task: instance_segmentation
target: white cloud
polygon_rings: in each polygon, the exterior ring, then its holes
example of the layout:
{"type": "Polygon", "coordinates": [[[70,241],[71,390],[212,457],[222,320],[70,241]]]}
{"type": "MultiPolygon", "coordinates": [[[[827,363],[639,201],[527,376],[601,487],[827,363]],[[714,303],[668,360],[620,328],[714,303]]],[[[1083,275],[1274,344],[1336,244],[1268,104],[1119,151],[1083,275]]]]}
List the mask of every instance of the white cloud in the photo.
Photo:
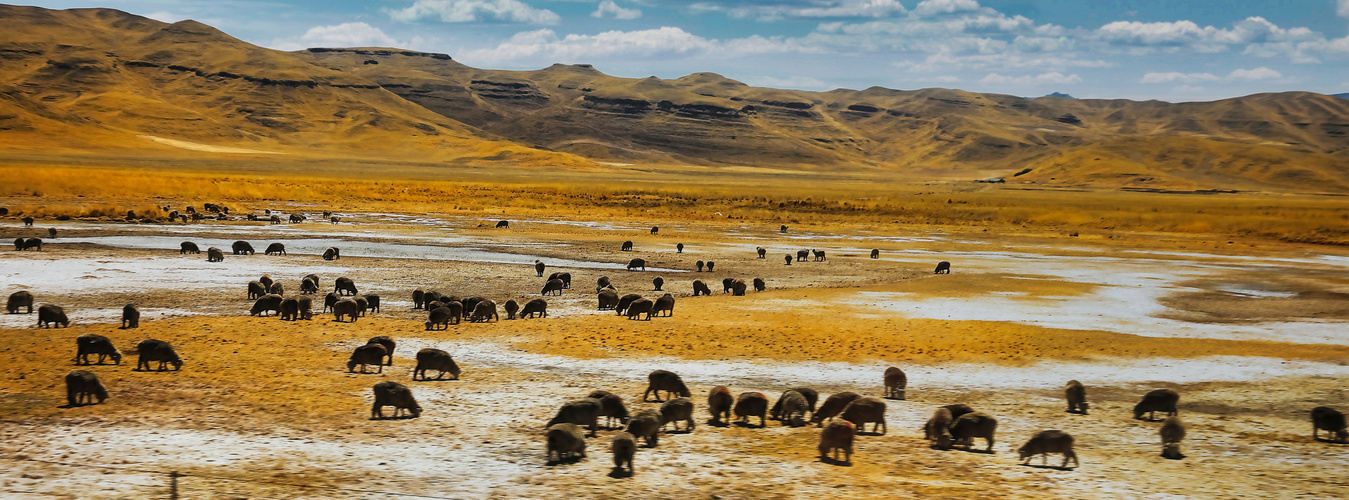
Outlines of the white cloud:
{"type": "Polygon", "coordinates": [[[425,19],[438,19],[445,23],[458,22],[489,21],[547,25],[558,24],[560,17],[550,10],[534,8],[518,0],[415,0],[414,4],[402,9],[393,9],[387,11],[391,18],[398,21],[409,22],[425,19]]]}
{"type": "Polygon", "coordinates": [[[908,12],[898,0],[821,0],[809,2],[805,5],[795,4],[759,5],[742,5],[729,8],[714,4],[701,3],[690,6],[695,10],[710,11],[726,11],[730,16],[741,18],[750,17],[764,19],[803,18],[856,17],[884,18],[908,12]]]}
{"type": "Polygon", "coordinates": [[[775,88],[809,90],[824,91],[839,88],[839,86],[826,83],[816,78],[804,76],[795,76],[782,78],[767,76],[761,76],[757,77],[749,77],[745,79],[745,83],[753,86],[775,88]]]}
{"type": "Polygon", "coordinates": [[[638,9],[629,9],[620,7],[613,0],[606,0],[600,3],[596,11],[591,14],[592,17],[606,19],[630,20],[642,17],[642,11],[638,9]]]}
{"type": "Polygon", "coordinates": [[[1208,73],[1184,73],[1176,72],[1160,73],[1155,72],[1145,74],[1139,83],[1152,84],[1158,84],[1178,82],[1195,83],[1209,81],[1216,81],[1220,79],[1218,76],[1208,73]]]}
{"type": "Polygon", "coordinates": [[[458,55],[457,59],[469,64],[491,65],[504,61],[525,61],[544,64],[557,62],[580,63],[604,59],[632,58],[657,59],[676,59],[705,56],[730,57],[751,54],[797,52],[819,52],[815,48],[803,46],[792,40],[754,36],[724,41],[706,38],[686,32],[680,28],[668,26],[654,29],[631,31],[608,31],[592,35],[578,34],[559,35],[550,28],[517,33],[508,40],[492,48],[469,51],[458,55]]]}
{"type": "Polygon", "coordinates": [[[1066,76],[1058,72],[1051,72],[1033,76],[1028,76],[1013,77],[1005,76],[995,73],[991,73],[980,80],[980,83],[988,85],[1049,85],[1078,84],[1083,82],[1082,78],[1075,74],[1066,76]]]}
{"type": "Polygon", "coordinates": [[[363,22],[355,22],[324,26],[314,26],[298,37],[275,39],[268,46],[275,49],[289,51],[315,47],[371,47],[422,48],[427,45],[427,40],[417,37],[407,41],[399,41],[388,35],[378,28],[363,22]]]}
{"type": "Polygon", "coordinates": [[[188,17],[179,15],[165,11],[156,12],[144,15],[144,17],[167,23],[173,23],[188,19],[188,17]]]}
{"type": "Polygon", "coordinates": [[[939,14],[949,14],[958,12],[977,11],[980,7],[976,0],[923,0],[914,8],[914,14],[922,16],[929,16],[939,14]]]}
{"type": "Polygon", "coordinates": [[[1260,67],[1249,70],[1243,69],[1236,69],[1228,75],[1227,80],[1240,80],[1251,81],[1275,79],[1282,79],[1283,75],[1279,72],[1266,67],[1260,67]]]}
{"type": "Polygon", "coordinates": [[[1338,0],[1336,12],[1339,16],[1344,17],[1349,17],[1349,0],[1338,0]]]}
{"type": "Polygon", "coordinates": [[[1150,84],[1182,83],[1188,85],[1208,82],[1220,82],[1275,80],[1280,80],[1285,77],[1278,71],[1265,67],[1260,67],[1252,69],[1237,69],[1222,77],[1209,73],[1183,73],[1177,72],[1159,73],[1155,72],[1145,74],[1139,83],[1150,84]]]}

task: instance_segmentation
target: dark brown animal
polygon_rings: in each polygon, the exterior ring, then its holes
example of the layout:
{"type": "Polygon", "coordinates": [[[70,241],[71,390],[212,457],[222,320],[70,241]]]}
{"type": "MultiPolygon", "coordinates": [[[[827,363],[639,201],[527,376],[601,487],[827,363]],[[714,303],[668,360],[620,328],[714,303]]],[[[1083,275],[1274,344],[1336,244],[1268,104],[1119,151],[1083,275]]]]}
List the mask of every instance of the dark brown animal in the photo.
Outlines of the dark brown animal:
{"type": "Polygon", "coordinates": [[[729,278],[724,278],[722,282],[723,286],[723,293],[729,293],[733,289],[733,285],[736,279],[727,277],[729,278]]]}
{"type": "Polygon", "coordinates": [[[38,307],[38,312],[37,327],[53,327],[57,326],[64,327],[69,327],[69,321],[67,316],[63,309],[59,306],[48,304],[44,304],[38,307]]]}
{"type": "Polygon", "coordinates": [[[880,253],[879,249],[872,249],[870,253],[870,258],[874,259],[878,259],[880,255],[880,253]]]}
{"type": "Polygon", "coordinates": [[[886,409],[886,404],[882,399],[873,397],[859,397],[848,404],[839,416],[855,425],[858,432],[864,432],[866,423],[873,423],[873,432],[883,436],[887,430],[884,416],[886,409]]]}
{"type": "Polygon", "coordinates": [[[139,321],[141,314],[137,307],[133,304],[129,304],[124,305],[122,319],[122,329],[130,329],[139,327],[139,321]]]}
{"type": "Polygon", "coordinates": [[[234,242],[232,245],[232,250],[234,255],[253,255],[255,252],[250,243],[240,240],[234,242]]]}
{"type": "MultiPolygon", "coordinates": [[[[809,410],[813,417],[818,399],[818,391],[807,387],[797,387],[786,392],[790,392],[794,391],[802,395],[805,399],[809,410]]],[[[785,393],[778,400],[770,411],[770,418],[777,420],[783,420],[785,402],[784,399],[786,395],[785,393]]]]}
{"type": "Polygon", "coordinates": [[[616,313],[619,315],[624,315],[626,311],[632,302],[643,298],[637,294],[627,294],[620,298],[618,303],[615,308],[616,313]]]}
{"type": "Polygon", "coordinates": [[[500,321],[495,302],[488,300],[481,300],[475,305],[470,321],[475,323],[493,321],[500,321]]]}
{"type": "Polygon", "coordinates": [[[628,421],[629,417],[629,413],[623,400],[620,396],[604,391],[594,391],[587,397],[599,399],[601,407],[599,416],[606,418],[605,429],[610,428],[615,420],[618,420],[620,426],[628,421]]]}
{"type": "Polygon", "coordinates": [[[771,418],[781,421],[785,425],[796,427],[804,426],[807,418],[807,412],[809,408],[808,402],[804,395],[795,390],[788,390],[781,395],[775,404],[771,413],[771,418]]]}
{"type": "Polygon", "coordinates": [[[180,255],[189,253],[194,254],[201,254],[199,247],[194,242],[186,241],[181,243],[180,248],[180,255]]]}
{"type": "Polygon", "coordinates": [[[505,220],[501,220],[496,223],[495,227],[498,228],[509,228],[509,221],[505,220]]]}
{"type": "Polygon", "coordinates": [[[675,300],[671,294],[667,293],[655,300],[650,313],[654,316],[663,316],[659,313],[664,312],[665,317],[672,316],[675,300]]]}
{"type": "Polygon", "coordinates": [[[25,290],[21,290],[10,294],[7,300],[6,311],[10,314],[18,314],[19,308],[26,308],[25,314],[31,314],[33,310],[34,297],[31,292],[25,290]]]}
{"type": "Polygon", "coordinates": [[[267,294],[257,299],[250,310],[250,316],[257,316],[260,314],[265,317],[267,312],[274,312],[280,315],[281,309],[281,304],[284,299],[281,295],[267,294]]]}
{"type": "Polygon", "coordinates": [[[598,418],[601,412],[601,405],[600,400],[593,398],[584,398],[568,402],[561,407],[555,417],[546,424],[550,427],[560,423],[570,423],[589,428],[589,437],[595,437],[598,429],[598,418]]]}
{"type": "Polygon", "coordinates": [[[760,420],[760,428],[766,427],[766,415],[768,408],[768,398],[763,393],[757,392],[746,392],[738,396],[733,410],[739,421],[748,427],[750,417],[757,416],[760,420]]]}
{"type": "Polygon", "coordinates": [[[349,299],[342,299],[333,304],[331,308],[337,322],[344,322],[343,319],[344,316],[348,318],[346,322],[355,323],[359,315],[359,306],[356,301],[349,299]]]}
{"type": "Polygon", "coordinates": [[[283,284],[279,282],[276,282],[271,284],[268,288],[268,293],[278,295],[284,295],[284,288],[283,284]]]}
{"type": "Polygon", "coordinates": [[[21,219],[25,226],[26,227],[30,227],[34,224],[34,219],[30,216],[26,216],[21,219]]]}
{"type": "Polygon", "coordinates": [[[367,303],[367,310],[373,312],[379,312],[381,308],[380,305],[381,300],[379,295],[373,294],[365,294],[364,297],[367,303]]]}
{"type": "Polygon", "coordinates": [[[208,262],[222,262],[224,258],[224,252],[218,248],[214,247],[210,247],[207,252],[208,254],[208,262]]]}
{"type": "Polygon", "coordinates": [[[789,266],[792,265],[793,260],[793,256],[790,254],[786,254],[785,257],[785,265],[789,266]]]}
{"type": "Polygon", "coordinates": [[[624,431],[644,440],[648,448],[657,446],[658,442],[658,436],[663,423],[661,417],[657,411],[648,409],[639,412],[630,418],[624,431]]]}
{"type": "Polygon", "coordinates": [[[700,260],[697,260],[695,264],[697,271],[698,272],[702,272],[704,269],[705,265],[704,261],[700,260]]]}
{"type": "Polygon", "coordinates": [[[633,258],[627,265],[627,270],[631,271],[639,267],[642,271],[645,271],[645,260],[640,258],[633,258]]]}
{"type": "Polygon", "coordinates": [[[25,239],[20,237],[14,240],[15,251],[23,251],[24,247],[25,239]]]}
{"type": "Polygon", "coordinates": [[[679,430],[678,422],[683,420],[686,424],[684,432],[692,432],[695,427],[693,415],[694,406],[690,399],[686,397],[681,397],[664,402],[661,407],[660,411],[662,423],[661,428],[668,424],[672,426],[675,432],[679,430]]]}
{"type": "Polygon", "coordinates": [[[536,315],[541,318],[547,318],[547,302],[543,299],[534,299],[526,303],[520,313],[520,318],[534,318],[536,315]]]}
{"type": "Polygon", "coordinates": [[[67,399],[69,408],[85,404],[93,404],[94,399],[101,403],[108,398],[108,394],[95,374],[82,370],[73,370],[66,375],[65,380],[67,388],[67,399]]]}
{"type": "Polygon", "coordinates": [[[645,320],[650,320],[653,312],[654,302],[649,299],[642,298],[630,303],[626,311],[627,318],[630,320],[639,318],[641,315],[645,314],[645,320]]]}
{"type": "Polygon", "coordinates": [[[706,263],[707,271],[709,272],[713,272],[715,266],[715,262],[711,261],[707,261],[706,263]]]}
{"type": "Polygon", "coordinates": [[[457,325],[460,314],[453,314],[448,307],[441,306],[430,311],[428,319],[425,323],[426,330],[433,330],[438,324],[441,330],[447,329],[449,324],[453,320],[457,325]]]}
{"type": "Polygon", "coordinates": [[[598,293],[598,309],[600,310],[613,309],[619,304],[619,296],[613,290],[605,290],[598,293]]]}
{"type": "Polygon", "coordinates": [[[1186,434],[1186,428],[1182,421],[1177,417],[1169,417],[1164,420],[1162,425],[1159,430],[1163,448],[1160,456],[1170,459],[1180,459],[1184,457],[1181,451],[1180,445],[1186,434]]]}
{"type": "Polygon", "coordinates": [[[695,280],[693,283],[694,296],[696,297],[700,295],[709,295],[711,294],[710,290],[705,283],[700,280],[695,280]]]}
{"type": "Polygon", "coordinates": [[[503,308],[507,313],[507,320],[512,320],[516,319],[516,314],[519,312],[520,308],[519,304],[514,300],[508,300],[503,304],[503,308]]]}
{"type": "Polygon", "coordinates": [[[114,346],[110,339],[104,336],[95,334],[85,334],[80,336],[76,339],[77,347],[77,354],[75,358],[76,363],[82,365],[90,365],[89,355],[98,355],[97,364],[103,364],[105,358],[110,357],[114,363],[119,365],[122,358],[121,354],[114,346]]]}
{"type": "Polygon", "coordinates": [[[683,243],[677,243],[676,247],[677,251],[677,253],[681,253],[681,255],[684,248],[685,247],[683,243]]]}
{"type": "Polygon", "coordinates": [[[1060,453],[1065,457],[1060,468],[1066,468],[1069,461],[1073,462],[1074,466],[1081,466],[1073,449],[1074,441],[1072,436],[1060,430],[1045,430],[1037,433],[1018,449],[1018,453],[1023,465],[1028,463],[1036,455],[1042,456],[1042,465],[1047,464],[1047,454],[1052,453],[1060,453]]]}
{"type": "Polygon", "coordinates": [[[554,292],[553,295],[561,295],[564,285],[562,281],[558,279],[552,279],[547,282],[541,290],[540,294],[546,296],[551,292],[554,292]]]}
{"type": "Polygon", "coordinates": [[[325,261],[340,260],[340,250],[336,247],[329,247],[323,252],[322,257],[325,261]]]}
{"type": "Polygon", "coordinates": [[[831,459],[836,462],[840,461],[838,455],[841,450],[844,456],[842,463],[851,465],[851,457],[853,450],[853,444],[856,431],[854,425],[846,421],[833,422],[821,432],[820,442],[818,446],[821,461],[827,461],[831,459]]]}
{"type": "Polygon", "coordinates": [[[385,348],[387,357],[383,363],[384,365],[388,366],[392,365],[396,343],[391,337],[381,335],[373,337],[368,340],[367,344],[378,344],[385,348]]]}
{"type": "MultiPolygon", "coordinates": [[[[471,319],[472,315],[475,311],[478,304],[487,299],[480,297],[468,297],[461,301],[463,307],[462,312],[465,319],[471,319]]],[[[447,297],[442,297],[441,301],[445,302],[447,297]]]]}
{"type": "Polygon", "coordinates": [[[951,424],[954,419],[951,412],[948,408],[941,407],[935,410],[933,415],[926,423],[924,427],[925,438],[930,442],[930,446],[934,448],[943,450],[948,449],[952,446],[953,440],[950,430],[951,424]]]}
{"type": "Polygon", "coordinates": [[[317,280],[312,280],[307,277],[302,280],[300,286],[300,290],[302,294],[312,294],[317,293],[319,288],[317,280]]]}
{"type": "Polygon", "coordinates": [[[711,424],[716,425],[723,423],[723,416],[726,422],[730,422],[731,411],[732,407],[735,403],[735,398],[727,386],[717,386],[710,391],[708,398],[708,409],[712,417],[711,424]]]}
{"type": "Polygon", "coordinates": [[[654,291],[661,291],[664,284],[664,279],[660,276],[653,278],[652,283],[653,283],[654,291]]]}
{"type": "Polygon", "coordinates": [[[157,371],[166,371],[166,364],[172,364],[175,371],[180,370],[183,362],[169,343],[164,341],[153,339],[142,340],[137,346],[138,358],[137,371],[150,371],[150,362],[158,362],[157,371]]]}
{"type": "Polygon", "coordinates": [[[1142,399],[1134,408],[1133,413],[1135,419],[1142,419],[1144,412],[1149,414],[1148,421],[1155,421],[1155,413],[1159,411],[1166,412],[1166,416],[1174,416],[1178,414],[1176,407],[1179,399],[1179,395],[1176,391],[1169,389],[1156,389],[1146,394],[1142,399]]]}
{"type": "Polygon", "coordinates": [[[1318,431],[1323,430],[1327,431],[1334,436],[1334,440],[1338,442],[1345,442],[1349,437],[1349,431],[1346,430],[1346,422],[1345,415],[1337,410],[1324,406],[1314,408],[1311,412],[1311,417],[1313,425],[1313,436],[1314,440],[1318,439],[1318,431]]]}
{"type": "Polygon", "coordinates": [[[41,251],[43,242],[40,238],[29,238],[24,241],[23,250],[35,249],[37,251],[41,251]]]}
{"type": "Polygon", "coordinates": [[[934,274],[950,274],[950,263],[946,261],[942,261],[938,263],[934,274]]]}
{"type": "Polygon", "coordinates": [[[391,381],[378,382],[373,386],[374,398],[371,415],[371,419],[385,419],[382,409],[385,405],[395,407],[393,418],[397,418],[406,411],[413,418],[418,418],[422,410],[411,393],[410,389],[399,383],[391,381]]]}
{"type": "Polygon", "coordinates": [[[585,436],[581,428],[575,424],[567,423],[559,423],[548,427],[545,435],[547,459],[548,463],[552,464],[578,460],[584,457],[586,445],[585,436]]]}
{"type": "Polygon", "coordinates": [[[826,251],[812,250],[813,260],[818,262],[822,262],[826,260],[826,251]]]}
{"type": "Polygon", "coordinates": [[[597,279],[597,285],[596,289],[597,293],[607,288],[612,290],[612,284],[610,279],[606,276],[602,276],[597,279]]]}
{"type": "Polygon", "coordinates": [[[250,281],[247,286],[248,292],[248,299],[255,300],[266,294],[267,290],[263,284],[257,281],[250,281]]]}
{"type": "Polygon", "coordinates": [[[756,248],[757,254],[759,259],[763,259],[766,258],[766,248],[762,247],[758,247],[756,248]]]}
{"type": "Polygon", "coordinates": [[[458,380],[461,372],[457,364],[449,353],[443,350],[431,348],[422,348],[416,355],[417,362],[413,374],[413,380],[424,380],[428,380],[426,373],[429,370],[435,370],[439,372],[435,380],[441,380],[447,372],[454,380],[458,380]]]}
{"type": "Polygon", "coordinates": [[[324,312],[329,312],[334,306],[338,301],[342,300],[338,294],[334,292],[330,292],[325,295],[324,304],[324,312]]]}
{"type": "Polygon", "coordinates": [[[624,241],[621,246],[621,251],[632,251],[633,247],[633,242],[631,241],[624,241]]]}
{"type": "Polygon", "coordinates": [[[844,391],[829,396],[812,415],[811,422],[821,427],[825,420],[831,420],[845,409],[848,404],[861,397],[858,393],[844,391]]]}
{"type": "Polygon", "coordinates": [[[691,394],[679,375],[669,371],[663,370],[655,370],[648,375],[649,385],[643,395],[643,401],[653,401],[647,397],[654,394],[656,398],[654,402],[661,402],[660,395],[661,390],[667,392],[667,398],[676,394],[682,397],[690,397],[691,394]]]}
{"type": "Polygon", "coordinates": [[[340,277],[335,280],[335,291],[340,295],[349,295],[354,296],[359,294],[353,280],[346,277],[340,277]]]}
{"type": "Polygon", "coordinates": [[[886,398],[904,400],[906,395],[907,378],[905,373],[900,369],[896,367],[890,367],[885,370],[883,377],[886,398]]]}
{"type": "Polygon", "coordinates": [[[946,405],[942,408],[944,408],[951,412],[953,420],[965,414],[972,413],[975,411],[970,405],[962,403],[946,405]]]}
{"type": "Polygon", "coordinates": [[[370,343],[355,348],[352,353],[347,364],[349,372],[354,372],[357,365],[361,367],[360,373],[365,374],[367,365],[373,365],[377,367],[377,373],[382,373],[383,361],[387,353],[386,348],[378,343],[370,343]]]}
{"type": "Polygon", "coordinates": [[[570,273],[566,272],[557,272],[550,274],[549,281],[556,279],[562,281],[563,285],[563,289],[570,289],[570,285],[571,277],[570,273]]]}
{"type": "Polygon", "coordinates": [[[956,445],[963,445],[967,451],[972,448],[972,439],[978,437],[986,438],[987,444],[986,451],[992,451],[997,424],[997,419],[987,414],[978,411],[961,415],[951,425],[951,434],[956,445]]]}
{"type": "Polygon", "coordinates": [[[1065,387],[1065,396],[1068,406],[1066,412],[1082,414],[1084,415],[1088,413],[1088,404],[1086,400],[1086,396],[1085,387],[1078,380],[1070,380],[1065,387]]]}
{"type": "Polygon", "coordinates": [[[425,292],[419,288],[414,290],[412,294],[412,300],[414,305],[413,309],[422,309],[426,301],[424,300],[425,292]]]}
{"type": "Polygon", "coordinates": [[[297,299],[297,307],[300,320],[312,320],[312,299],[309,297],[301,297],[297,299]]]}
{"type": "Polygon", "coordinates": [[[627,432],[620,432],[615,436],[611,445],[615,469],[620,472],[624,471],[625,464],[627,474],[631,475],[634,471],[632,463],[636,450],[636,442],[634,436],[627,432]]]}
{"type": "Polygon", "coordinates": [[[746,292],[747,287],[744,281],[739,279],[735,279],[732,284],[732,292],[733,296],[744,296],[746,292]]]}
{"type": "Polygon", "coordinates": [[[546,265],[539,260],[536,259],[534,266],[538,277],[542,277],[546,267],[546,265]]]}
{"type": "Polygon", "coordinates": [[[798,251],[796,255],[796,261],[801,262],[805,261],[809,258],[810,254],[809,250],[803,250],[798,251]]]}
{"type": "Polygon", "coordinates": [[[265,255],[287,255],[284,244],[277,242],[278,243],[273,243],[268,246],[265,251],[265,255]]]}
{"type": "Polygon", "coordinates": [[[766,290],[766,285],[765,281],[761,278],[755,277],[752,282],[753,287],[756,292],[762,292],[766,290]]]}

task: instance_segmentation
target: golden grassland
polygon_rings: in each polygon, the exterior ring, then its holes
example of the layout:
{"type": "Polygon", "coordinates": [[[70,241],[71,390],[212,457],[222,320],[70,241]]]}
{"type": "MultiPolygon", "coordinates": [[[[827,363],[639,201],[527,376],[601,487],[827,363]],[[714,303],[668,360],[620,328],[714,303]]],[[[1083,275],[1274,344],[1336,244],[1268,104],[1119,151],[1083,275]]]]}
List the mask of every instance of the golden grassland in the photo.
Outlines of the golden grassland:
{"type": "Polygon", "coordinates": [[[244,168],[236,172],[219,165],[196,172],[170,166],[102,167],[41,164],[8,164],[0,166],[0,200],[15,215],[122,218],[129,209],[141,216],[160,216],[157,206],[181,207],[209,202],[221,203],[242,211],[278,204],[310,204],[327,209],[440,213],[510,217],[581,216],[597,219],[632,217],[655,221],[734,219],[789,224],[827,224],[855,228],[886,229],[915,225],[1096,234],[1148,233],[1203,234],[1321,244],[1349,245],[1349,198],[1310,195],[1141,193],[1110,190],[1036,190],[1024,185],[992,185],[957,182],[906,183],[859,173],[709,171],[707,167],[616,166],[605,172],[500,167],[490,172],[473,168],[363,165],[379,174],[354,176],[346,168],[284,164],[274,169],[244,168]]]}

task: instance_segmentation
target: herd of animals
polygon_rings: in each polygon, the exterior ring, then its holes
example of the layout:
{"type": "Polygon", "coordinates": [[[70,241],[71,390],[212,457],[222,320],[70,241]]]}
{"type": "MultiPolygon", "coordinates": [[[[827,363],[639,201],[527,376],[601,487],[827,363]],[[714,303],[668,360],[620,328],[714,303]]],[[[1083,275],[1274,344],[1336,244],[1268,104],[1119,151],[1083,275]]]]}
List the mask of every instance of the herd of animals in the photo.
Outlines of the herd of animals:
{"type": "MultiPolygon", "coordinates": [[[[733,393],[726,385],[710,389],[706,403],[712,426],[728,426],[733,413],[739,424],[752,427],[754,416],[763,428],[768,418],[796,428],[811,424],[821,428],[817,450],[822,461],[850,464],[856,436],[886,434],[885,399],[904,400],[908,377],[899,368],[889,367],[882,376],[885,390],[881,398],[846,391],[830,395],[817,407],[819,392],[806,386],[787,390],[770,406],[768,396],[760,392],[733,393]]],[[[601,416],[608,430],[617,421],[619,431],[610,444],[616,472],[632,473],[638,438],[653,449],[661,432],[691,432],[695,429],[693,396],[678,374],[660,369],[651,373],[642,400],[661,403],[660,407],[630,413],[621,396],[601,389],[563,405],[547,424],[544,439],[549,463],[573,461],[585,456],[587,437],[596,438],[601,416]]],[[[938,407],[923,427],[924,436],[935,449],[973,448],[973,438],[985,439],[987,453],[993,449],[998,419],[962,403],[938,407]]],[[[419,289],[412,291],[413,309],[427,311],[426,330],[444,329],[463,320],[471,322],[499,321],[496,302],[482,297],[461,298],[419,289]]],[[[266,276],[247,284],[252,316],[276,313],[283,320],[312,320],[312,300],[308,295],[318,293],[320,278],[314,273],[301,278],[300,296],[286,296],[282,284],[266,276]]],[[[1133,418],[1156,421],[1156,411],[1167,415],[1159,429],[1163,457],[1181,459],[1180,445],[1187,431],[1177,412],[1178,392],[1159,388],[1144,395],[1133,409],[1133,418]]],[[[601,276],[595,284],[599,310],[614,310],[630,319],[673,314],[674,298],[669,292],[654,300],[633,293],[619,297],[609,278],[601,276]]],[[[337,322],[355,322],[357,318],[380,310],[380,296],[373,294],[360,295],[352,279],[340,276],[324,299],[324,312],[331,312],[337,322]]],[[[1017,452],[1023,465],[1038,455],[1046,465],[1050,453],[1063,455],[1062,468],[1078,463],[1072,435],[1059,430],[1045,430],[1033,435],[1017,452]]],[[[423,410],[408,387],[392,380],[375,384],[371,419],[384,419],[383,407],[393,406],[393,417],[419,417],[423,410]]],[[[393,362],[396,342],[388,336],[377,336],[353,350],[346,367],[349,372],[367,373],[370,365],[379,373],[393,362]]],[[[136,345],[138,371],[181,369],[183,361],[168,342],[148,338],[136,345]]],[[[94,373],[77,369],[66,374],[67,402],[70,407],[104,401],[109,395],[94,373]]],[[[436,371],[438,381],[447,374],[457,381],[462,371],[448,352],[428,347],[418,352],[411,380],[429,380],[428,371],[436,371]]],[[[120,366],[122,355],[108,338],[94,333],[78,336],[75,364],[104,364],[107,359],[120,366]]],[[[1349,441],[1344,413],[1324,406],[1312,409],[1313,440],[1326,430],[1336,443],[1349,441]]],[[[540,297],[521,305],[510,299],[503,306],[508,319],[547,317],[547,302],[540,297]]],[[[1085,386],[1073,379],[1064,388],[1069,413],[1088,414],[1085,386]]],[[[63,308],[45,303],[38,307],[38,327],[70,326],[63,308]]],[[[6,307],[9,314],[33,313],[34,295],[26,290],[10,294],[6,307]]],[[[543,297],[572,288],[570,272],[551,273],[540,292],[543,297]]],[[[825,261],[825,251],[802,250],[785,256],[786,265],[807,260],[825,261]]],[[[123,307],[122,328],[139,328],[140,311],[133,303],[123,307]]],[[[722,292],[744,295],[748,286],[740,279],[725,278],[722,292]]],[[[252,255],[255,249],[247,241],[236,241],[231,248],[233,255],[252,255]]],[[[41,239],[16,239],[16,250],[41,249],[41,239]]],[[[699,279],[692,283],[695,296],[711,294],[710,289],[699,279]]],[[[197,244],[183,241],[179,254],[200,254],[197,244]]],[[[214,247],[207,249],[210,262],[223,261],[224,252],[214,247]]],[[[285,255],[285,245],[273,242],[264,253],[285,255]]],[[[332,246],[323,253],[324,260],[340,259],[340,251],[332,246]]],[[[631,259],[628,270],[646,269],[644,259],[631,259]]],[[[697,261],[698,272],[714,270],[715,262],[697,261]]],[[[950,263],[943,261],[935,269],[936,274],[950,273],[950,263]]],[[[547,266],[539,260],[534,265],[538,277],[543,277],[547,266]]],[[[766,289],[761,277],[751,280],[756,291],[766,289]]],[[[664,279],[653,278],[655,291],[662,291],[664,279]]],[[[632,241],[624,242],[621,251],[632,251],[632,241]]],[[[766,248],[756,249],[759,258],[766,258],[766,248]]],[[[870,258],[879,258],[879,250],[871,250],[870,258]]],[[[504,220],[496,227],[509,227],[504,220]]]]}

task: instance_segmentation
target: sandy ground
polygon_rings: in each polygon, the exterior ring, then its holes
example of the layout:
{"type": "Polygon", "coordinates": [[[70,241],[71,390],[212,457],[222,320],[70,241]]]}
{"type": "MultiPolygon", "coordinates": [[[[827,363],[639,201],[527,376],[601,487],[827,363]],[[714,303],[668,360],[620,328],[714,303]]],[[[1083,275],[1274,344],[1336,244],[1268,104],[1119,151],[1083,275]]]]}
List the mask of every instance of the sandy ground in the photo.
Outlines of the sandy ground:
{"type": "MultiPolygon", "coordinates": [[[[1271,498],[1342,496],[1348,445],[1312,441],[1307,413],[1317,405],[1347,408],[1349,253],[1324,248],[1227,245],[1164,236],[1093,242],[1032,235],[925,233],[888,236],[855,229],[778,232],[733,222],[665,224],[652,236],[649,223],[548,219],[513,221],[509,231],[478,227],[488,221],[422,215],[350,213],[338,224],[221,223],[154,225],[43,221],[61,232],[39,252],[0,251],[0,292],[30,289],[41,303],[62,304],[73,322],[69,329],[34,329],[35,315],[0,315],[0,331],[9,362],[0,383],[0,489],[7,498],[114,498],[168,495],[173,470],[183,498],[380,498],[402,494],[458,498],[532,498],[564,492],[579,497],[684,498],[916,497],[1271,498]],[[699,424],[693,432],[664,434],[658,447],[639,449],[634,477],[611,474],[608,429],[588,441],[588,457],[573,464],[545,464],[542,427],[562,403],[601,388],[624,396],[631,410],[659,407],[639,400],[653,369],[678,371],[690,386],[699,424]],[[852,465],[825,464],[816,459],[817,428],[707,425],[706,393],[717,384],[776,397],[793,386],[880,395],[882,370],[894,364],[910,376],[907,401],[888,400],[885,436],[859,436],[852,465]],[[363,293],[381,295],[384,309],[348,325],[321,313],[308,323],[247,316],[246,283],[266,273],[297,294],[300,276],[319,273],[326,291],[338,275],[353,278],[363,293]],[[571,289],[549,300],[549,317],[424,330],[425,312],[410,309],[412,288],[522,302],[538,297],[542,281],[531,268],[535,258],[573,276],[571,289]],[[1000,419],[994,453],[930,450],[919,429],[934,407],[965,402],[1000,419]],[[73,338],[86,332],[106,335],[126,354],[121,365],[92,365],[112,396],[102,404],[65,409],[63,377],[73,366],[73,338]],[[1159,386],[1177,389],[1189,431],[1183,460],[1161,459],[1157,423],[1133,420],[1130,410],[1141,394],[1159,386]],[[650,279],[659,275],[678,302],[673,317],[634,322],[594,308],[593,283],[603,274],[622,292],[657,297],[650,279]],[[1019,466],[1015,449],[1033,433],[1054,427],[1074,434],[1082,466],[1071,470],[1019,466]],[[369,420],[370,386],[384,379],[408,384],[426,411],[417,419],[369,420]],[[397,339],[396,362],[379,374],[348,374],[344,364],[350,350],[376,334],[397,339]],[[449,350],[465,371],[459,381],[411,381],[414,352],[426,346],[449,350]],[[185,360],[182,372],[135,372],[134,345],[144,337],[171,341],[185,360]],[[176,251],[180,240],[224,248],[239,238],[262,250],[271,242],[285,242],[288,256],[228,256],[222,264],[176,251]],[[1065,413],[1061,387],[1070,378],[1087,384],[1091,414],[1065,413]],[[726,278],[765,278],[769,291],[734,298],[717,286],[726,278]],[[144,311],[141,329],[119,330],[120,307],[132,301],[144,311]],[[804,248],[825,249],[827,261],[783,263],[783,255],[804,248]],[[331,244],[344,248],[342,260],[324,261],[316,255],[331,244]],[[706,281],[714,295],[692,298],[694,279],[706,281]],[[634,256],[648,260],[646,273],[623,270],[634,256]],[[937,260],[952,261],[952,275],[931,275],[937,260]],[[693,271],[697,260],[717,262],[713,274],[693,271]],[[617,250],[623,240],[634,240],[635,252],[617,250]],[[754,258],[757,246],[769,248],[767,260],[754,258]]],[[[0,234],[47,237],[10,219],[0,219],[0,234]]]]}

